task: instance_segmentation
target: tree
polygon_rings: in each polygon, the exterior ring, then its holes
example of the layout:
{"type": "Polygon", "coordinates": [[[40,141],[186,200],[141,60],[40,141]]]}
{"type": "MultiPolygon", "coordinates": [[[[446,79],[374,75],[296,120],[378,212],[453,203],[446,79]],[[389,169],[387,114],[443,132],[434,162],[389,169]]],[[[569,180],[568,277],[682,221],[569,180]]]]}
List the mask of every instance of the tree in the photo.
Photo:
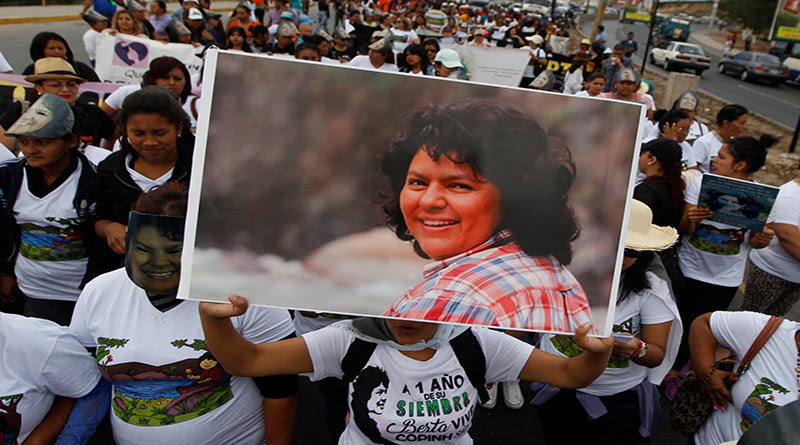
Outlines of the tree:
{"type": "Polygon", "coordinates": [[[740,23],[743,27],[752,29],[757,33],[768,33],[777,5],[778,0],[721,0],[719,6],[720,16],[729,23],[740,23]]]}

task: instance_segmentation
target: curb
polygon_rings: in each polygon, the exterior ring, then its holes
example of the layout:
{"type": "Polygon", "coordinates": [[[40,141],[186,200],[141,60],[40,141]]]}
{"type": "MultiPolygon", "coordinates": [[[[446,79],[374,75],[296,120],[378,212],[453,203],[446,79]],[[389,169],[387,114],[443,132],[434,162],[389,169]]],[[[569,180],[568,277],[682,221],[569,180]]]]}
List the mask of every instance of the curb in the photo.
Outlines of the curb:
{"type": "Polygon", "coordinates": [[[56,16],[48,17],[30,17],[8,18],[4,18],[0,19],[0,25],[17,24],[43,23],[47,22],[64,21],[81,20],[81,17],[77,14],[73,15],[56,16]]]}
{"type": "MultiPolygon", "coordinates": [[[[6,18],[0,18],[0,25],[27,24],[52,22],[61,21],[74,21],[83,19],[78,13],[73,15],[66,15],[46,17],[28,17],[6,18]]],[[[233,10],[233,8],[212,8],[211,10],[215,12],[228,12],[233,10]]],[[[1,7],[0,11],[2,11],[1,7]]]]}

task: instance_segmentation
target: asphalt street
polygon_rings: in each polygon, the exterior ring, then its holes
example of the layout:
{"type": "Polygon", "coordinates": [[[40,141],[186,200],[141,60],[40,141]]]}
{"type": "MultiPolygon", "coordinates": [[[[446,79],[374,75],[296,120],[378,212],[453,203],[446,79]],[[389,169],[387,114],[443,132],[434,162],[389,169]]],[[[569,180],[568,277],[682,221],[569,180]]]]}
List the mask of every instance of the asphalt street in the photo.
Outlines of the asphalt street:
{"type": "MultiPolygon", "coordinates": [[[[701,45],[705,53],[712,58],[711,68],[703,73],[700,85],[700,89],[734,103],[741,104],[750,110],[793,128],[797,123],[800,112],[800,86],[786,84],[776,87],[760,82],[743,82],[729,73],[724,75],[717,72],[717,66],[721,56],[721,52],[713,48],[701,45]]],[[[634,32],[635,38],[639,44],[639,51],[634,57],[634,62],[641,63],[650,26],[643,23],[623,24],[616,19],[606,19],[603,23],[609,36],[609,44],[613,45],[625,39],[628,32],[634,32]]],[[[581,31],[587,36],[591,34],[593,23],[589,22],[581,24],[581,31]]],[[[663,75],[670,75],[665,69],[651,65],[647,65],[663,75]]],[[[692,33],[701,33],[705,31],[705,25],[700,29],[694,25],[692,33]]]]}

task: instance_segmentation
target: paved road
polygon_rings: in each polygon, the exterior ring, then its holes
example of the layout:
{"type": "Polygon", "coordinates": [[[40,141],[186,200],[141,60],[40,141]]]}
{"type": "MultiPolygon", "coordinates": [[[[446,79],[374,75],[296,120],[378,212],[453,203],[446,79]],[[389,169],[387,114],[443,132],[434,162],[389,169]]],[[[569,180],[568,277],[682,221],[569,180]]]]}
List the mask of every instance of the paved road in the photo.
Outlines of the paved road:
{"type": "MultiPolygon", "coordinates": [[[[766,84],[750,82],[743,82],[731,75],[724,75],[717,72],[717,64],[721,57],[720,51],[705,46],[704,50],[712,59],[711,69],[704,72],[700,84],[700,89],[729,101],[743,105],[750,110],[793,128],[797,123],[800,112],[800,88],[786,84],[776,88],[766,84]]],[[[628,24],[622,24],[615,20],[605,20],[604,24],[609,35],[611,44],[624,40],[628,31],[634,32],[640,48],[638,55],[634,56],[635,62],[640,62],[644,52],[649,26],[642,23],[628,24]]],[[[580,27],[584,34],[589,35],[593,24],[585,23],[580,27]]],[[[658,67],[647,64],[661,74],[668,75],[668,72],[658,67]]]]}

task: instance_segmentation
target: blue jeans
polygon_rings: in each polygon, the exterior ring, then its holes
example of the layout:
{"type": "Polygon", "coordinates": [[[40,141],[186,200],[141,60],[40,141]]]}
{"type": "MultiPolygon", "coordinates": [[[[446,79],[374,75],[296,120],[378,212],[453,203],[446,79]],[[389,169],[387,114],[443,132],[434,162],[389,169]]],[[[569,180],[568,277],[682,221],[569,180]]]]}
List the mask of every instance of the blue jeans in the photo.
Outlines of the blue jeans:
{"type": "Polygon", "coordinates": [[[327,33],[327,25],[328,15],[329,15],[328,11],[324,11],[320,10],[318,13],[318,19],[316,25],[315,32],[319,30],[320,28],[326,31],[327,33]]]}

